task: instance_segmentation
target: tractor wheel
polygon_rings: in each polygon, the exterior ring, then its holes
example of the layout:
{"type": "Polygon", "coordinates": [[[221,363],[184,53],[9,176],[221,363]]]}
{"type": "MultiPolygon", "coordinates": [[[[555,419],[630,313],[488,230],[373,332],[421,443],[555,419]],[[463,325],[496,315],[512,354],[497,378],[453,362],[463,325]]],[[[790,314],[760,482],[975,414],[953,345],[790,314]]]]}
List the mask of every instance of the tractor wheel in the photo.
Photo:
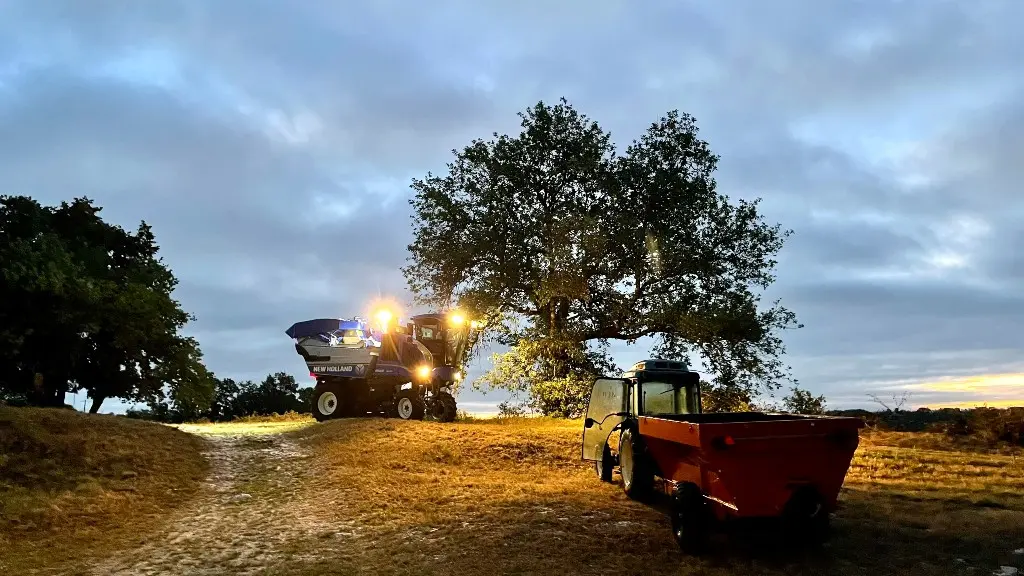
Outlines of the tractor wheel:
{"type": "Polygon", "coordinates": [[[340,417],[345,409],[342,405],[341,387],[334,383],[323,382],[318,383],[313,393],[311,411],[314,418],[319,422],[340,417]]]}
{"type": "Polygon", "coordinates": [[[457,411],[457,406],[455,398],[447,392],[441,391],[433,398],[432,407],[432,416],[437,420],[441,422],[452,422],[456,419],[457,411]]]}
{"type": "Polygon", "coordinates": [[[683,483],[673,496],[671,510],[671,522],[674,538],[681,551],[687,554],[698,555],[705,551],[709,538],[709,532],[710,524],[707,506],[699,488],[691,483],[683,483]]]}
{"type": "Polygon", "coordinates": [[[653,493],[654,479],[653,467],[639,434],[631,428],[627,428],[620,435],[619,455],[620,473],[622,477],[624,491],[631,499],[644,501],[653,493]]]}
{"type": "Polygon", "coordinates": [[[600,459],[594,462],[595,470],[598,477],[601,481],[612,483],[613,477],[614,461],[610,449],[606,443],[600,459]]]}
{"type": "Polygon", "coordinates": [[[396,417],[405,420],[422,420],[425,415],[425,403],[422,397],[413,390],[403,390],[396,398],[393,410],[396,417]]]}

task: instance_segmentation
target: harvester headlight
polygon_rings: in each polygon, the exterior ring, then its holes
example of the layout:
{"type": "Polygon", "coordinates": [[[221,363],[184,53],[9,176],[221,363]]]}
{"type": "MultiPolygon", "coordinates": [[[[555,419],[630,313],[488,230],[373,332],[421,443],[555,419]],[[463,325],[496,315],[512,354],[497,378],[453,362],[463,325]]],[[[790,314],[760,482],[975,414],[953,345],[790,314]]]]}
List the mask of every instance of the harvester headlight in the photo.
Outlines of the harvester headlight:
{"type": "Polygon", "coordinates": [[[430,366],[424,365],[418,367],[416,371],[417,376],[422,380],[426,380],[430,378],[432,370],[430,366]]]}
{"type": "Polygon", "coordinates": [[[392,313],[388,309],[383,309],[378,311],[375,315],[376,319],[379,323],[383,332],[388,332],[388,326],[393,317],[392,313]]]}
{"type": "Polygon", "coordinates": [[[461,381],[462,377],[462,373],[458,371],[454,373],[454,379],[457,381],[461,381]]]}
{"type": "Polygon", "coordinates": [[[450,324],[457,326],[461,326],[465,322],[465,318],[462,314],[457,312],[453,312],[449,317],[450,324]]]}

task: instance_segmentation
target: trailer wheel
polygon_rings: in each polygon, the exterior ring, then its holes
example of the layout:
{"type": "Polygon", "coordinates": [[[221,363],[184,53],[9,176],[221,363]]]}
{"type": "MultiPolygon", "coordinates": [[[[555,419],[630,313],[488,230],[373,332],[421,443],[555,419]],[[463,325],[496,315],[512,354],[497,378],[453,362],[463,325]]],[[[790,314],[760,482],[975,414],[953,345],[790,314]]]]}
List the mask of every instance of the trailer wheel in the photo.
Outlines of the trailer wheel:
{"type": "Polygon", "coordinates": [[[452,422],[456,419],[457,413],[457,406],[455,398],[447,392],[442,391],[436,394],[433,399],[432,412],[432,416],[437,420],[441,422],[452,422]]]}
{"type": "Polygon", "coordinates": [[[691,483],[682,483],[672,498],[671,517],[671,523],[674,539],[682,552],[692,555],[697,555],[705,551],[710,535],[709,531],[708,512],[705,501],[699,488],[691,483]]]}
{"type": "Polygon", "coordinates": [[[620,472],[623,482],[623,488],[628,497],[637,500],[643,500],[649,497],[653,491],[654,479],[653,467],[639,434],[631,428],[627,428],[620,434],[619,456],[620,472]]]}
{"type": "Polygon", "coordinates": [[[797,542],[814,547],[824,544],[829,538],[831,534],[831,526],[830,515],[826,509],[819,493],[811,487],[805,487],[796,491],[791,497],[783,511],[783,518],[797,542]]]}
{"type": "Polygon", "coordinates": [[[397,417],[404,420],[423,420],[425,413],[425,404],[422,398],[414,390],[403,390],[396,399],[394,407],[394,412],[397,417]]]}
{"type": "Polygon", "coordinates": [[[311,411],[314,418],[319,422],[339,417],[343,411],[341,400],[340,387],[332,383],[320,383],[314,390],[312,401],[311,411]]]}
{"type": "Polygon", "coordinates": [[[612,483],[613,477],[614,461],[610,449],[606,444],[602,452],[601,458],[594,462],[595,470],[598,477],[601,481],[612,483]]]}

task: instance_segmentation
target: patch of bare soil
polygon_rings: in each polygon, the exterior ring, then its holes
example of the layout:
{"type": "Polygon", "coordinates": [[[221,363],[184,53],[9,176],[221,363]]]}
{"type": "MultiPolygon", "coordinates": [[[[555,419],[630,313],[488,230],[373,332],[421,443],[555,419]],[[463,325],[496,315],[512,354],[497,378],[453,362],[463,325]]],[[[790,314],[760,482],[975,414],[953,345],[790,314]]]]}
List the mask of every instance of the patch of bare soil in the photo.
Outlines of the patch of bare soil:
{"type": "Polygon", "coordinates": [[[98,576],[117,575],[126,576],[188,574],[192,575],[223,574],[244,575],[260,573],[286,562],[308,560],[301,555],[301,542],[322,536],[327,528],[319,521],[315,501],[300,501],[297,495],[298,488],[310,475],[307,452],[287,436],[273,433],[258,434],[211,434],[206,436],[211,471],[202,494],[175,514],[161,531],[93,566],[88,573],[98,576]]]}

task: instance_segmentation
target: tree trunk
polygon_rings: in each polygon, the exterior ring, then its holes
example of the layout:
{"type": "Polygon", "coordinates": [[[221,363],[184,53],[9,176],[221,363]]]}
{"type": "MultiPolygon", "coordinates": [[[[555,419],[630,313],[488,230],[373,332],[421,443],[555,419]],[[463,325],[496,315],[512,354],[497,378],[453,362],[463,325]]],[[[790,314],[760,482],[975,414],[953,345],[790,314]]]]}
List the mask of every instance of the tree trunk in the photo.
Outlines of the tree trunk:
{"type": "Polygon", "coordinates": [[[89,413],[93,414],[98,413],[100,407],[105,399],[105,396],[99,396],[92,398],[92,402],[89,409],[89,413]]]}

